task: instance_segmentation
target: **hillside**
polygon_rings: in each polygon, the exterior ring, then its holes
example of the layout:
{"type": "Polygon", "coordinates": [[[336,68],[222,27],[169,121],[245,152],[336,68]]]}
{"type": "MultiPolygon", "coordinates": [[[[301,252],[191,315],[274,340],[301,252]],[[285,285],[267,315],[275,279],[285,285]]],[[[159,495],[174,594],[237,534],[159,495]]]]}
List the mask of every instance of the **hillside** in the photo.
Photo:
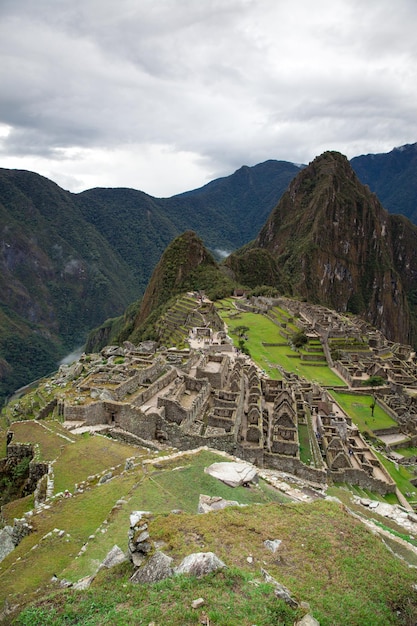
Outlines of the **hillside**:
{"type": "Polygon", "coordinates": [[[142,295],[162,253],[171,240],[185,230],[193,228],[211,249],[235,249],[255,233],[284,190],[298,168],[285,162],[269,162],[250,168],[244,167],[233,175],[213,182],[199,190],[170,198],[158,199],[132,189],[93,189],[77,195],[65,191],[44,177],[28,172],[2,169],[0,173],[0,230],[2,234],[0,264],[1,305],[0,310],[0,401],[16,388],[55,369],[60,358],[84,343],[88,331],[105,320],[123,312],[127,305],[142,295]]]}
{"type": "Polygon", "coordinates": [[[0,379],[0,400],[12,390],[56,368],[57,361],[84,341],[87,331],[105,317],[121,312],[131,300],[136,288],[124,261],[92,226],[85,222],[72,196],[50,181],[30,172],[0,170],[0,222],[1,242],[0,265],[0,379]]]}
{"type": "Polygon", "coordinates": [[[391,152],[382,154],[370,154],[354,157],[350,162],[359,179],[371,189],[378,197],[385,208],[391,213],[404,215],[415,224],[417,223],[417,143],[394,148],[391,152]]]}
{"type": "MultiPolygon", "coordinates": [[[[0,436],[2,485],[22,477],[27,480],[23,497],[12,501],[2,492],[4,529],[0,531],[0,624],[39,625],[77,623],[106,624],[169,623],[180,626],[208,619],[210,624],[229,626],[281,623],[292,626],[308,612],[324,625],[361,624],[410,626],[416,622],[417,517],[415,513],[415,396],[417,368],[411,349],[391,342],[356,318],[288,298],[228,298],[215,304],[218,313],[228,326],[196,321],[202,297],[195,293],[170,298],[168,308],[188,319],[187,349],[159,348],[151,342],[106,347],[99,353],[85,355],[3,409],[0,436]],[[227,567],[202,578],[180,574],[143,586],[141,577],[161,553],[176,568],[190,553],[214,552],[227,567]],[[211,463],[234,461],[234,454],[259,475],[256,480],[234,488],[206,472],[211,463]],[[213,496],[216,507],[221,497],[231,502],[227,508],[201,514],[213,496]],[[277,583],[289,591],[291,602],[277,598],[277,583]],[[151,511],[132,531],[136,511],[151,511]],[[307,340],[296,350],[295,339],[301,333],[307,340]],[[202,596],[204,603],[198,610],[191,603],[202,596]],[[378,372],[378,389],[368,379],[378,372]],[[110,554],[116,554],[118,565],[110,566],[110,554]],[[131,552],[136,541],[144,552],[131,552]]],[[[216,267],[193,232],[175,240],[156,273],[163,282],[162,266],[171,282],[184,278],[187,258],[216,267]]],[[[151,301],[158,305],[157,293],[150,291],[151,301]]]]}
{"type": "Polygon", "coordinates": [[[274,286],[291,295],[341,311],[350,311],[359,315],[378,328],[391,340],[416,344],[416,337],[414,293],[416,288],[417,264],[416,252],[417,240],[417,228],[403,217],[391,216],[382,206],[375,195],[360,183],[346,158],[338,153],[327,152],[317,158],[294,179],[253,243],[230,257],[226,262],[239,282],[253,286],[258,280],[247,261],[248,255],[257,256],[261,254],[269,260],[269,267],[276,267],[274,286]]]}
{"type": "MultiPolygon", "coordinates": [[[[168,305],[173,303],[173,297],[188,291],[199,292],[214,300],[232,294],[234,285],[204,246],[202,241],[193,231],[187,231],[173,240],[166,249],[153,272],[142,300],[129,307],[122,318],[110,320],[90,333],[86,347],[89,351],[99,349],[110,342],[118,344],[126,340],[136,342],[147,339],[161,341],[166,322],[161,322],[168,305]]],[[[185,324],[185,319],[181,322],[185,324]]]]}
{"type": "MultiPolygon", "coordinates": [[[[186,230],[194,230],[218,259],[254,239],[291,181],[300,171],[300,167],[288,162],[270,160],[252,167],[243,166],[232,175],[212,181],[201,188],[168,198],[156,198],[132,189],[92,189],[79,194],[66,192],[50,181],[33,173],[2,169],[0,177],[0,228],[2,234],[0,264],[0,401],[17,387],[54,369],[63,355],[84,343],[88,331],[108,318],[120,315],[127,305],[143,295],[152,273],[163,251],[174,238],[186,230]]],[[[381,155],[366,155],[353,159],[352,163],[362,181],[379,194],[385,208],[415,218],[415,143],[381,155]]],[[[265,252],[252,252],[245,261],[257,270],[256,284],[272,283],[277,270],[276,261],[265,252]]],[[[283,274],[278,282],[289,294],[291,290],[283,274]]],[[[406,287],[413,301],[414,286],[406,287]]],[[[396,226],[399,233],[405,223],[400,220],[396,226]]],[[[403,234],[409,240],[408,227],[403,234]]]]}
{"type": "MultiPolygon", "coordinates": [[[[388,551],[381,538],[370,531],[365,523],[376,529],[379,515],[352,501],[347,509],[341,502],[326,501],[321,493],[311,488],[305,490],[289,479],[279,481],[284,493],[261,477],[258,486],[231,488],[206,474],[203,469],[214,462],[232,460],[208,451],[165,458],[136,448],[124,465],[122,446],[108,441],[108,450],[119,456],[119,465],[110,469],[91,469],[95,474],[78,479],[76,488],[66,481],[72,497],[57,493],[49,502],[49,508],[40,507],[27,519],[34,529],[0,565],[1,624],[62,626],[75,619],[77,623],[129,625],[152,622],[179,625],[199,623],[204,611],[211,623],[220,626],[249,626],[254,623],[269,626],[278,623],[289,626],[309,611],[324,626],[348,624],[407,625],[414,623],[417,609],[412,587],[417,581],[415,571],[388,551]],[[139,510],[153,511],[146,525],[151,541],[177,564],[187,555],[197,552],[214,552],[228,567],[203,578],[184,575],[145,585],[130,581],[137,568],[128,560],[116,567],[96,569],[115,545],[127,552],[130,513],[139,510]],[[202,515],[197,513],[200,493],[215,495],[247,506],[235,506],[202,515]],[[295,609],[276,597],[273,583],[264,581],[262,569],[290,591],[295,609]],[[266,548],[266,542],[276,540],[280,547],[275,553],[266,548]],[[204,598],[202,610],[191,609],[192,600],[204,598]]],[[[73,434],[65,455],[81,453],[83,461],[97,436],[79,442],[73,434]]]]}

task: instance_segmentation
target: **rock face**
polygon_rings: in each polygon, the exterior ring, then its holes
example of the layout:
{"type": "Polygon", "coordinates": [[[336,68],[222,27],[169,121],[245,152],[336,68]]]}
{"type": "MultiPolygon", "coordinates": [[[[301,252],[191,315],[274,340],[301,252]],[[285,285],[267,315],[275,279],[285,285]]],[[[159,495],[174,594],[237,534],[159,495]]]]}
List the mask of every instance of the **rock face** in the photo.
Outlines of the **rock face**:
{"type": "Polygon", "coordinates": [[[312,302],[343,312],[349,311],[359,315],[378,328],[391,340],[406,343],[416,343],[417,329],[411,315],[414,293],[417,288],[417,228],[405,218],[388,214],[375,195],[360,183],[346,158],[337,152],[327,152],[317,158],[294,179],[267,221],[249,251],[236,255],[228,263],[240,281],[250,285],[250,274],[245,263],[246,256],[261,250],[269,255],[276,268],[274,286],[312,302]]]}
{"type": "Polygon", "coordinates": [[[12,552],[15,547],[13,540],[13,528],[10,526],[5,526],[0,532],[0,562],[11,552],[12,552]]]}
{"type": "Polygon", "coordinates": [[[105,568],[109,569],[126,561],[127,557],[125,553],[119,548],[116,544],[109,552],[101,563],[101,567],[105,567],[105,568]]]}
{"type": "Polygon", "coordinates": [[[215,463],[205,469],[204,472],[220,480],[231,487],[236,487],[254,481],[257,475],[257,470],[252,466],[243,462],[222,462],[218,463],[215,463]]]}
{"type": "Polygon", "coordinates": [[[261,572],[266,582],[272,584],[274,587],[274,593],[276,597],[280,599],[285,601],[292,608],[298,608],[298,602],[292,597],[291,593],[285,586],[280,583],[268,573],[265,569],[261,568],[261,572]]]}

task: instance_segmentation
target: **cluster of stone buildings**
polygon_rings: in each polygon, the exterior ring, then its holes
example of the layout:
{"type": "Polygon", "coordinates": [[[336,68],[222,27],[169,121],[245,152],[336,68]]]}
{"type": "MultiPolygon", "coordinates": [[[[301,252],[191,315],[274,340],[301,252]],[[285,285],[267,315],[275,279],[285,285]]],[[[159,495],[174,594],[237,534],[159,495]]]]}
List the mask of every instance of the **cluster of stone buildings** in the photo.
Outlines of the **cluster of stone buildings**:
{"type": "MultiPolygon", "coordinates": [[[[395,485],[359,432],[325,388],[282,370],[282,380],[271,380],[246,356],[236,351],[224,330],[213,330],[207,326],[191,329],[189,339],[190,349],[160,349],[152,341],[136,346],[127,342],[121,347],[105,347],[100,354],[84,355],[74,365],[61,367],[52,384],[65,388],[65,392],[48,406],[72,431],[101,430],[127,442],[157,446],[166,443],[184,450],[204,445],[232,453],[259,466],[285,471],[318,484],[324,484],[329,480],[352,483],[383,493],[394,491],[395,485]]],[[[388,384],[371,390],[376,400],[395,420],[395,427],[377,435],[394,449],[396,445],[417,445],[417,374],[415,355],[409,347],[390,344],[380,333],[365,327],[365,323],[339,315],[322,307],[283,298],[276,301],[261,298],[240,303],[240,307],[268,314],[276,304],[310,337],[320,341],[328,364],[337,371],[345,383],[345,389],[356,388],[371,376],[381,376],[388,384]],[[400,370],[407,375],[399,382],[400,370]]],[[[286,322],[275,320],[278,325],[285,326],[286,322]]]]}
{"type": "Polygon", "coordinates": [[[198,348],[180,351],[174,350],[144,352],[142,346],[107,347],[98,355],[83,356],[77,366],[79,371],[74,375],[74,366],[60,371],[61,380],[72,377],[76,395],[71,399],[66,395],[59,403],[57,409],[67,427],[74,429],[97,427],[116,437],[132,442],[167,442],[182,450],[204,445],[230,452],[259,466],[283,470],[318,484],[325,484],[330,478],[342,482],[347,481],[384,493],[395,490],[395,485],[359,433],[323,388],[292,375],[282,380],[271,380],[244,355],[238,353],[229,342],[225,342],[225,335],[192,329],[198,348]],[[308,433],[309,449],[300,457],[300,429],[308,433]]]}

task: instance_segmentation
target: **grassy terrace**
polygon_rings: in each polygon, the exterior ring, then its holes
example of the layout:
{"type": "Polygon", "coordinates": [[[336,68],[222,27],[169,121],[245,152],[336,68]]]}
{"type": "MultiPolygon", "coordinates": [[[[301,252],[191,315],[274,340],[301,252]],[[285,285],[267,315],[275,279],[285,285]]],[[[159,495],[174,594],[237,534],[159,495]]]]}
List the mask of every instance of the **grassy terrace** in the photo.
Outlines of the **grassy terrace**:
{"type": "Polygon", "coordinates": [[[399,465],[389,460],[383,455],[377,452],[375,452],[382,465],[383,465],[390,475],[403,495],[411,502],[417,500],[416,491],[416,487],[409,481],[416,476],[408,469],[404,465],[399,465]]]}
{"type": "MultiPolygon", "coordinates": [[[[345,383],[324,363],[318,364],[310,364],[301,360],[300,353],[291,349],[286,338],[280,332],[280,328],[264,315],[252,313],[239,312],[235,309],[231,300],[219,302],[218,312],[227,325],[229,333],[237,347],[239,338],[234,331],[238,326],[248,326],[246,345],[250,352],[252,358],[271,378],[276,379],[283,378],[277,365],[308,380],[316,382],[324,386],[341,386],[345,383]],[[264,345],[266,344],[282,344],[280,345],[264,345]]],[[[305,354],[309,353],[304,349],[305,354]]]]}
{"type": "Polygon", "coordinates": [[[376,404],[373,417],[371,411],[371,405],[373,402],[373,397],[370,395],[354,395],[345,393],[338,391],[332,391],[331,394],[345,412],[350,416],[352,420],[358,427],[361,432],[373,435],[373,430],[394,427],[398,424],[384,411],[376,404]]]}
{"type": "MultiPolygon", "coordinates": [[[[234,489],[220,482],[202,471],[211,463],[226,460],[222,456],[209,452],[203,452],[197,455],[184,456],[162,465],[155,458],[155,465],[147,465],[146,470],[140,466],[116,476],[111,481],[99,486],[93,483],[83,493],[79,493],[70,498],[59,498],[53,503],[50,511],[43,511],[33,517],[34,532],[25,538],[17,548],[0,563],[0,606],[9,593],[18,594],[31,591],[48,582],[54,573],[73,581],[94,572],[98,564],[116,543],[125,550],[131,510],[150,510],[154,513],[168,514],[172,509],[179,509],[189,514],[197,512],[199,493],[219,496],[246,504],[265,504],[288,501],[287,497],[268,486],[264,481],[260,481],[259,488],[249,489],[242,487],[234,489]],[[27,556],[32,550],[36,550],[36,559],[39,564],[36,570],[27,566],[27,556]],[[66,531],[66,539],[61,539],[53,531],[55,527],[66,531]],[[88,550],[76,557],[83,545],[88,543],[88,550]]],[[[69,466],[67,482],[73,479],[71,470],[69,466]]],[[[88,468],[84,469],[83,479],[87,477],[88,468]]]]}

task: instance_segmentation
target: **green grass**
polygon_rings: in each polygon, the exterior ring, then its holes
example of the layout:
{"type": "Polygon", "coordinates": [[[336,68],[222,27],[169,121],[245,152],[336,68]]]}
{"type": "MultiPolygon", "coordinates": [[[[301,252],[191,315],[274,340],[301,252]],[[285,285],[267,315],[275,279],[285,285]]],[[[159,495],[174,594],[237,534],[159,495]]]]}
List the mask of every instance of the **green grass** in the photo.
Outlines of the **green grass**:
{"type": "Polygon", "coordinates": [[[55,493],[61,492],[67,489],[72,492],[75,485],[85,480],[88,476],[97,474],[112,466],[119,466],[124,463],[127,458],[140,455],[141,450],[105,437],[86,434],[79,438],[76,445],[72,444],[62,448],[62,452],[54,466],[55,484],[55,493]]]}
{"type": "Polygon", "coordinates": [[[283,367],[286,371],[295,373],[311,381],[315,381],[324,386],[341,386],[345,384],[340,379],[326,364],[318,365],[309,365],[300,359],[299,353],[292,351],[285,338],[280,332],[278,326],[265,316],[260,314],[239,312],[239,318],[234,317],[236,310],[219,309],[219,313],[228,326],[228,331],[237,348],[239,337],[233,333],[234,329],[239,326],[247,326],[251,329],[247,332],[248,339],[246,345],[253,360],[273,379],[280,379],[282,376],[277,366],[283,367]],[[285,343],[281,346],[264,346],[272,343],[285,343]]]}
{"type": "Polygon", "coordinates": [[[336,390],[330,393],[357,426],[361,432],[367,432],[372,434],[374,430],[393,427],[397,426],[397,423],[382,409],[376,404],[374,411],[374,416],[372,416],[370,407],[373,401],[372,395],[347,394],[336,390]]]}
{"type": "Polygon", "coordinates": [[[154,460],[162,468],[147,467],[145,474],[140,466],[122,474],[101,486],[93,485],[84,492],[67,499],[61,498],[54,501],[49,509],[30,518],[35,530],[0,564],[0,605],[9,593],[16,594],[30,593],[42,585],[46,585],[54,573],[73,581],[95,572],[99,564],[115,544],[125,550],[129,523],[129,516],[132,510],[150,510],[154,513],[167,514],[174,509],[181,509],[189,513],[196,513],[200,493],[219,496],[243,503],[263,503],[288,501],[287,497],[260,481],[260,486],[249,489],[242,487],[234,489],[204,473],[204,468],[212,463],[226,460],[222,456],[209,452],[202,452],[166,462],[154,460]],[[34,545],[38,545],[36,549],[36,568],[28,567],[28,557],[34,545]],[[55,535],[47,539],[41,539],[56,528],[66,531],[67,535],[62,539],[55,535]],[[82,555],[77,554],[85,543],[89,547],[82,555]],[[126,503],[115,504],[122,498],[126,503]]]}
{"type": "Polygon", "coordinates": [[[417,456],[417,448],[415,447],[407,447],[405,448],[396,448],[395,451],[396,453],[400,454],[405,457],[417,456]]]}
{"type": "Polygon", "coordinates": [[[53,429],[51,432],[50,422],[44,426],[41,423],[33,421],[25,421],[23,422],[14,422],[11,427],[14,434],[13,442],[27,443],[29,442],[38,444],[38,460],[43,461],[51,461],[57,458],[65,447],[70,443],[68,439],[75,441],[79,438],[69,433],[66,434],[66,439],[59,437],[53,429]]]}
{"type": "Polygon", "coordinates": [[[176,566],[185,555],[198,551],[214,551],[226,564],[228,569],[199,580],[192,577],[178,577],[153,585],[133,585],[129,581],[133,566],[126,564],[112,571],[102,572],[92,587],[84,594],[68,590],[47,596],[20,617],[19,625],[80,623],[85,624],[131,624],[168,623],[174,626],[198,624],[203,609],[215,626],[294,624],[302,613],[295,614],[275,599],[271,587],[261,582],[260,567],[264,568],[289,589],[297,600],[309,603],[311,612],[321,625],[384,626],[416,623],[417,605],[412,589],[417,580],[417,573],[392,555],[377,537],[336,503],[317,501],[311,504],[273,504],[229,509],[205,515],[160,515],[151,520],[149,528],[152,539],[164,542],[163,551],[174,559],[176,566]],[[275,555],[264,548],[263,541],[277,537],[283,542],[275,555]],[[191,600],[202,596],[206,602],[200,611],[191,610],[191,600]],[[252,563],[247,562],[248,554],[252,556],[252,563]]]}
{"type": "Polygon", "coordinates": [[[308,428],[306,424],[300,424],[299,422],[298,426],[299,444],[299,448],[300,460],[307,465],[310,465],[311,457],[310,441],[308,432],[308,428]]]}
{"type": "Polygon", "coordinates": [[[408,469],[404,465],[396,464],[389,460],[382,454],[375,451],[378,458],[396,484],[398,488],[401,492],[408,500],[412,501],[417,499],[416,495],[407,496],[406,494],[416,494],[417,488],[409,481],[416,476],[408,469]]]}
{"type": "MultiPolygon", "coordinates": [[[[126,626],[169,623],[171,625],[199,624],[204,610],[212,624],[219,626],[242,626],[254,624],[265,626],[272,624],[292,624],[303,612],[290,609],[283,601],[276,600],[271,584],[255,582],[250,575],[237,569],[218,572],[201,579],[191,578],[184,576],[172,578],[153,585],[138,585],[114,580],[114,576],[104,571],[100,578],[100,588],[96,586],[85,593],[58,593],[51,600],[47,599],[36,608],[27,610],[21,615],[16,623],[22,626],[62,626],[73,623],[103,626],[126,626]],[[191,608],[191,603],[198,597],[203,597],[205,602],[203,607],[196,610],[191,608]],[[57,603],[51,612],[51,602],[57,603]]],[[[119,568],[120,577],[126,569],[119,568]]]]}

